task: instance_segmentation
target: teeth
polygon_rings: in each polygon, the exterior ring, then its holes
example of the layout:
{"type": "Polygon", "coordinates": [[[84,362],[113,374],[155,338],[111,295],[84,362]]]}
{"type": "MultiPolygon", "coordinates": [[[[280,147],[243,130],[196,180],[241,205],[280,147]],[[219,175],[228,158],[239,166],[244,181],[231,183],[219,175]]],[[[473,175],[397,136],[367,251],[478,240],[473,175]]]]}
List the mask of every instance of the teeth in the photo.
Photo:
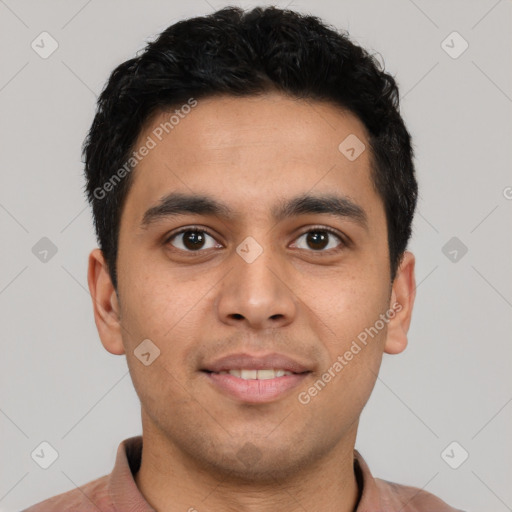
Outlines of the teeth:
{"type": "Polygon", "coordinates": [[[264,369],[262,370],[258,370],[257,374],[257,378],[260,380],[264,380],[271,379],[276,377],[276,373],[274,370],[270,369],[264,369]]]}
{"type": "Polygon", "coordinates": [[[259,370],[247,369],[231,369],[233,370],[219,372],[220,374],[224,374],[228,373],[234,376],[241,378],[245,380],[266,380],[293,374],[293,372],[288,371],[280,369],[263,369],[259,370]]]}
{"type": "Polygon", "coordinates": [[[246,380],[251,379],[257,379],[258,377],[258,370],[251,370],[241,369],[239,372],[240,379],[241,378],[246,380]]]}

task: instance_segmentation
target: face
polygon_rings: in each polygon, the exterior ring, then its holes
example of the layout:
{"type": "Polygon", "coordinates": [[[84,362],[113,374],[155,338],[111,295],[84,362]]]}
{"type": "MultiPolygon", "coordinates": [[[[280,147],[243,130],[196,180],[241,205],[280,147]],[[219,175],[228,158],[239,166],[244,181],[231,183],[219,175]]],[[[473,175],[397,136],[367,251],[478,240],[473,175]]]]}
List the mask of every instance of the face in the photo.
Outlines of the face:
{"type": "Polygon", "coordinates": [[[137,165],[121,218],[118,259],[118,297],[114,291],[99,249],[90,255],[89,278],[98,329],[105,348],[113,354],[126,354],[133,383],[141,401],[144,433],[150,432],[178,455],[204,468],[254,479],[282,476],[332,453],[352,450],[359,416],[375,383],[383,352],[396,353],[404,350],[414,297],[414,257],[407,252],[395,281],[391,283],[384,206],[371,181],[369,144],[364,125],[354,116],[328,103],[296,100],[277,94],[246,98],[220,97],[203,99],[166,134],[157,128],[171,116],[160,112],[138,137],[137,149],[151,138],[157,143],[137,165]],[[358,157],[339,144],[351,135],[367,147],[358,157]]]}

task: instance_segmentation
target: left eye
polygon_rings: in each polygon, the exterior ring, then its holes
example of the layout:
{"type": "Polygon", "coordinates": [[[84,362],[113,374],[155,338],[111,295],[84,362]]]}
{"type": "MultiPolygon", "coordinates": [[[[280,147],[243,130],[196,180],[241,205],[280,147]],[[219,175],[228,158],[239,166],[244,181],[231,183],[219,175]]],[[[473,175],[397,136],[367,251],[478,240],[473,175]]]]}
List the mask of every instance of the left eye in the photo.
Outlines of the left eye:
{"type": "Polygon", "coordinates": [[[343,240],[337,235],[329,230],[323,229],[315,229],[302,234],[296,239],[299,240],[304,239],[305,243],[301,246],[298,241],[294,244],[301,249],[312,249],[318,252],[336,248],[343,244],[343,240]],[[337,240],[338,243],[333,243],[333,238],[337,240]]]}

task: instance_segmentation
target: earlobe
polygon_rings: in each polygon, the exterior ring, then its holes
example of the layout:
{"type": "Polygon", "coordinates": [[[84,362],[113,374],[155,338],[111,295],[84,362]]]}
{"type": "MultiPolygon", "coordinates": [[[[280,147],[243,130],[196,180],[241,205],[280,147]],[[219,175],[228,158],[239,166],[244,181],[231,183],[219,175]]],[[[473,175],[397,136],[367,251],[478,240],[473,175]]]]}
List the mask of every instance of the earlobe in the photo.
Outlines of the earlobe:
{"type": "Polygon", "coordinates": [[[120,307],[116,292],[113,286],[105,259],[100,249],[95,249],[89,254],[88,277],[88,283],[93,305],[94,315],[96,325],[102,343],[105,349],[109,352],[116,355],[121,355],[125,353],[124,347],[121,334],[121,322],[120,307]]]}
{"type": "Polygon", "coordinates": [[[415,264],[415,257],[411,252],[406,251],[403,256],[393,284],[389,309],[389,320],[384,351],[389,354],[397,354],[402,352],[407,346],[408,341],[407,334],[411,320],[416,291],[416,287],[414,270],[415,264]]]}

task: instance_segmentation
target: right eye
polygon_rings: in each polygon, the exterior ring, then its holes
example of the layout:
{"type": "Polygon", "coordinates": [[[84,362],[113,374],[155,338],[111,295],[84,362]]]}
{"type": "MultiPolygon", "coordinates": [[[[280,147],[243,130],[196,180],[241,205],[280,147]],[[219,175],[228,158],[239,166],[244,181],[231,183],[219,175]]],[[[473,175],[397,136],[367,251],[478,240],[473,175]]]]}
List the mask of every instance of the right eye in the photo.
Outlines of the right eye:
{"type": "Polygon", "coordinates": [[[207,249],[213,248],[217,245],[210,243],[210,247],[205,247],[209,237],[215,243],[213,236],[203,229],[189,227],[172,234],[165,242],[180,250],[188,252],[196,252],[207,249]]]}

